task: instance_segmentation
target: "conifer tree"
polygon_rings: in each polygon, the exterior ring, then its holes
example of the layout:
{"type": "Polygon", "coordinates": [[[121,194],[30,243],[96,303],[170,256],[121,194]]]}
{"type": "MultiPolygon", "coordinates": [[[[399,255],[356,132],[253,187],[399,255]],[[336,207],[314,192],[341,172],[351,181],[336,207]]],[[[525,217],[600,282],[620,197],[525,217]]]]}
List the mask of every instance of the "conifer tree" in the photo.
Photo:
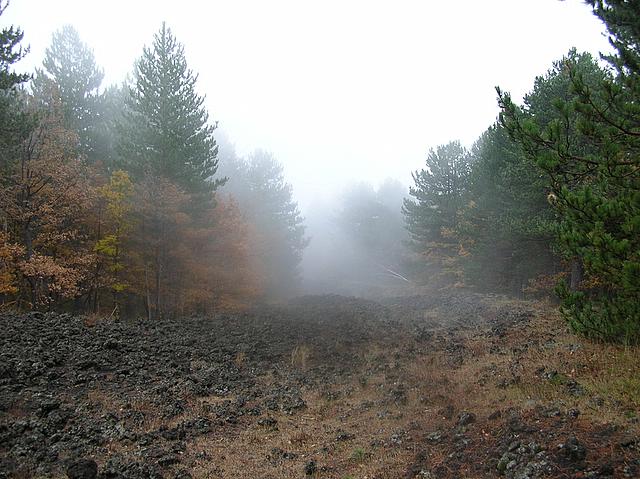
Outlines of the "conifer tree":
{"type": "Polygon", "coordinates": [[[34,95],[46,102],[50,96],[53,83],[62,103],[64,126],[78,135],[79,149],[91,162],[101,160],[100,156],[104,153],[98,132],[102,114],[102,97],[99,90],[104,76],[103,72],[96,64],[93,52],[80,38],[78,32],[70,25],[66,25],[53,34],[51,45],[46,50],[42,69],[37,69],[33,84],[34,95]]]}
{"type": "Polygon", "coordinates": [[[450,284],[458,282],[461,276],[458,253],[458,244],[455,234],[458,223],[458,217],[467,191],[470,168],[470,154],[457,140],[430,150],[426,162],[426,168],[412,173],[415,185],[409,188],[410,197],[404,200],[402,209],[412,248],[421,258],[418,262],[424,267],[425,280],[439,284],[450,284]]]}
{"type": "Polygon", "coordinates": [[[256,150],[245,160],[236,158],[234,153],[228,151],[224,166],[225,172],[231,178],[225,189],[237,198],[240,206],[251,224],[255,228],[257,244],[253,248],[262,259],[264,271],[266,293],[277,296],[292,292],[299,275],[298,267],[302,259],[303,251],[309,241],[305,236],[304,220],[293,197],[292,186],[285,181],[282,165],[268,151],[256,150]]]}
{"type": "MultiPolygon", "coordinates": [[[[12,70],[13,66],[26,55],[27,49],[20,47],[24,34],[20,28],[11,26],[0,29],[0,171],[5,172],[13,163],[19,154],[17,150],[22,142],[28,135],[35,123],[25,111],[23,103],[19,97],[20,86],[29,79],[29,75],[17,73],[12,70]]],[[[4,12],[8,4],[3,0],[0,0],[0,17],[4,12]]]]}
{"type": "Polygon", "coordinates": [[[209,123],[208,114],[204,106],[204,97],[199,96],[196,91],[197,76],[188,68],[183,47],[172,34],[169,28],[164,24],[155,36],[152,47],[145,47],[142,55],[135,65],[133,84],[128,91],[126,119],[122,126],[122,140],[120,152],[127,167],[138,179],[147,174],[163,177],[173,182],[190,194],[204,195],[211,194],[221,182],[213,179],[217,169],[217,147],[213,135],[215,126],[209,123]]]}
{"type": "MultiPolygon", "coordinates": [[[[561,269],[560,260],[557,256],[554,235],[558,225],[556,212],[547,198],[552,191],[550,178],[526,153],[521,144],[509,138],[509,131],[497,123],[485,132],[472,149],[473,164],[469,185],[469,191],[458,232],[467,252],[465,278],[484,287],[504,289],[520,294],[532,279],[537,285],[548,290],[561,269]]],[[[591,86],[597,85],[603,79],[603,72],[589,53],[579,53],[573,48],[543,75],[537,77],[531,92],[525,95],[523,109],[531,121],[539,128],[544,129],[561,118],[555,106],[559,102],[567,102],[575,98],[567,65],[572,63],[591,86]]],[[[580,148],[587,152],[588,145],[578,143],[580,139],[573,127],[566,130],[565,142],[570,142],[576,150],[580,148]]]]}
{"type": "Polygon", "coordinates": [[[515,105],[508,94],[500,92],[501,121],[528,154],[548,175],[553,192],[553,202],[560,219],[557,237],[567,258],[578,258],[584,268],[584,279],[574,291],[565,284],[559,288],[563,313],[573,327],[587,336],[630,343],[640,341],[640,188],[640,5],[636,2],[616,0],[603,1],[589,0],[595,14],[607,25],[615,54],[607,58],[613,71],[595,85],[591,84],[574,61],[567,61],[565,67],[570,77],[574,95],[569,100],[559,99],[555,102],[558,118],[542,127],[524,110],[515,105]]]}
{"type": "Polygon", "coordinates": [[[546,197],[548,192],[547,179],[525,156],[500,125],[493,125],[477,140],[472,149],[473,160],[468,189],[455,234],[463,246],[465,281],[484,289],[507,291],[520,295],[530,280],[541,275],[550,275],[554,273],[558,261],[552,251],[554,216],[546,197]]]}
{"type": "Polygon", "coordinates": [[[470,168],[470,160],[469,153],[457,140],[430,150],[426,162],[426,168],[412,174],[415,184],[410,189],[410,195],[415,199],[405,199],[403,207],[407,228],[416,247],[421,249],[430,242],[443,240],[447,230],[455,229],[457,222],[457,213],[462,204],[467,185],[470,168]]]}

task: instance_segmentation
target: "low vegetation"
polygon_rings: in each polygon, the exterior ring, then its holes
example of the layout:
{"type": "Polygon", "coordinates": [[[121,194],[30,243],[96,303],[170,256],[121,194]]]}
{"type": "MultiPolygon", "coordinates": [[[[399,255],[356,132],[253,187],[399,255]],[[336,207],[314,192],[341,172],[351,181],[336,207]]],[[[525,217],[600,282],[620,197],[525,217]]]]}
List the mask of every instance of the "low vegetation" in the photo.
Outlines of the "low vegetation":
{"type": "Polygon", "coordinates": [[[56,477],[81,460],[94,461],[101,477],[288,478],[354,478],[635,477],[640,473],[640,429],[637,414],[640,397],[638,383],[640,351],[633,347],[604,345],[574,336],[560,320],[553,306],[461,291],[438,295],[430,290],[428,295],[388,299],[380,303],[332,296],[301,298],[287,305],[201,319],[160,320],[150,329],[144,321],[103,321],[86,327],[80,318],[55,315],[2,316],[0,340],[5,361],[0,388],[0,469],[14,477],[56,477]],[[47,344],[38,345],[37,338],[47,337],[47,344]],[[306,365],[298,360],[307,350],[306,365]]]}

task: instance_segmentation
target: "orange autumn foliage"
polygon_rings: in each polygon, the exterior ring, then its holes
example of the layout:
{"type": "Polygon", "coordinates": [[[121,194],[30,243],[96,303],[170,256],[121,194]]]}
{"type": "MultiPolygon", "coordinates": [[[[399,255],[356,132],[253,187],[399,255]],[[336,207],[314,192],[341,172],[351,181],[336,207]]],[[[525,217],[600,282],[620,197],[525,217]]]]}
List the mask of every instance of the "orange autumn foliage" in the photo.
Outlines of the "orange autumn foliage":
{"type": "Polygon", "coordinates": [[[130,270],[136,277],[128,282],[137,286],[132,289],[143,301],[148,318],[180,316],[194,313],[205,314],[217,311],[244,308],[261,293],[261,281],[250,255],[250,232],[237,207],[230,199],[218,199],[215,207],[194,214],[191,198],[178,187],[165,179],[156,177],[147,177],[138,184],[135,203],[137,209],[131,249],[134,253],[131,257],[132,266],[130,270]]]}
{"type": "Polygon", "coordinates": [[[17,272],[20,259],[24,253],[23,248],[18,244],[12,243],[8,234],[4,232],[0,232],[0,295],[9,297],[14,295],[19,292],[19,285],[17,272]]]}
{"type": "MultiPolygon", "coordinates": [[[[77,137],[62,126],[59,103],[54,103],[54,107],[44,112],[38,111],[40,120],[21,149],[21,154],[10,162],[10,168],[3,176],[4,187],[0,193],[0,210],[6,227],[2,237],[3,284],[10,280],[11,286],[4,288],[5,301],[10,296],[34,308],[48,307],[53,302],[78,296],[83,290],[95,257],[90,247],[89,234],[85,221],[95,199],[95,192],[87,180],[89,176],[87,169],[75,153],[77,137]]],[[[35,101],[30,100],[27,106],[36,112],[35,101]]]]}
{"type": "Polygon", "coordinates": [[[61,119],[60,101],[54,89],[46,100],[29,98],[26,107],[38,115],[38,122],[17,156],[8,161],[0,176],[0,304],[15,304],[24,308],[47,309],[59,308],[90,309],[116,315],[120,311],[129,316],[145,312],[148,318],[171,317],[243,309],[263,293],[264,276],[261,272],[256,236],[231,198],[207,198],[191,196],[167,179],[150,175],[134,181],[123,171],[112,172],[110,179],[98,164],[90,167],[77,155],[78,136],[64,128],[61,119]]]}
{"type": "Polygon", "coordinates": [[[258,263],[251,253],[252,231],[242,216],[237,204],[230,197],[218,198],[216,207],[210,213],[213,226],[202,228],[189,228],[185,230],[187,248],[199,254],[191,254],[187,264],[193,280],[185,289],[184,296],[187,308],[207,312],[214,310],[236,310],[246,308],[251,301],[263,293],[263,276],[259,270],[258,263]]]}

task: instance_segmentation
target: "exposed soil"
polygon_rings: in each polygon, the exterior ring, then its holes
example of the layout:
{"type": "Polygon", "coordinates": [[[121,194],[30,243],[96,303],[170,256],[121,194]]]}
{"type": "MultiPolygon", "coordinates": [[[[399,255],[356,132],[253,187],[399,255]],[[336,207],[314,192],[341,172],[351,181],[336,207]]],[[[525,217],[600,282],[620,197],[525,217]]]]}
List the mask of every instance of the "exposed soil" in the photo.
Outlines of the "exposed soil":
{"type": "Polygon", "coordinates": [[[262,306],[246,313],[167,321],[106,321],[89,324],[86,319],[59,314],[0,315],[0,477],[145,478],[443,478],[640,477],[639,403],[638,352],[588,344],[569,334],[551,308],[538,304],[461,292],[372,301],[336,296],[301,297],[281,306],[262,306]],[[608,379],[621,377],[608,369],[624,369],[622,384],[608,379]]]}

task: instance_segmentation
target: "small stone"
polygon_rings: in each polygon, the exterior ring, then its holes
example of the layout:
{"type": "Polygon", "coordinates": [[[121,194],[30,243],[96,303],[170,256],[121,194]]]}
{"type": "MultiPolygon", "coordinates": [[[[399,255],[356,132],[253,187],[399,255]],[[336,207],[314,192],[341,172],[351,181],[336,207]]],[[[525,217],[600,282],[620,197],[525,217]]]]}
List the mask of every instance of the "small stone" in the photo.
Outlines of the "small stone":
{"type": "Polygon", "coordinates": [[[561,444],[561,448],[567,458],[573,461],[580,461],[585,459],[587,452],[585,447],[578,441],[576,437],[572,435],[567,440],[564,444],[561,444]]]}
{"type": "Polygon", "coordinates": [[[620,446],[624,448],[628,448],[634,445],[639,441],[636,437],[630,435],[622,438],[620,442],[620,446]]]}
{"type": "Polygon", "coordinates": [[[577,397],[585,395],[585,391],[583,386],[577,382],[573,380],[571,380],[567,382],[566,386],[569,393],[570,394],[577,397]]]}
{"type": "Polygon", "coordinates": [[[176,455],[170,454],[166,454],[158,459],[158,464],[162,467],[167,467],[172,465],[177,464],[180,462],[180,458],[176,455]]]}
{"type": "Polygon", "coordinates": [[[458,421],[458,425],[463,426],[465,426],[475,422],[476,421],[476,417],[474,413],[466,412],[462,412],[459,417],[458,421]]]}
{"type": "Polygon", "coordinates": [[[518,441],[514,441],[509,445],[508,450],[509,452],[513,452],[517,450],[520,446],[522,444],[518,441]]]}
{"type": "Polygon", "coordinates": [[[39,408],[39,412],[41,416],[46,416],[48,413],[57,409],[60,407],[60,403],[57,400],[53,399],[48,399],[42,402],[41,401],[39,408]]]}
{"type": "Polygon", "coordinates": [[[354,439],[354,435],[342,430],[340,430],[337,435],[336,437],[336,441],[340,442],[347,441],[353,439],[354,439]]]}
{"type": "Polygon", "coordinates": [[[505,453],[500,459],[497,465],[497,469],[500,473],[504,473],[507,469],[507,465],[511,462],[513,456],[509,453],[505,453]]]}
{"type": "Polygon", "coordinates": [[[440,431],[434,431],[436,432],[429,433],[426,437],[426,439],[430,442],[435,443],[439,443],[442,439],[444,434],[440,431]]]}
{"type": "Polygon", "coordinates": [[[501,417],[501,411],[497,410],[488,416],[488,420],[495,420],[501,417]]]}
{"type": "Polygon", "coordinates": [[[531,453],[536,454],[537,454],[543,450],[541,446],[537,443],[535,442],[531,442],[528,444],[528,448],[531,453]]]}
{"type": "Polygon", "coordinates": [[[306,475],[309,476],[313,475],[317,470],[317,465],[315,461],[311,460],[305,464],[304,470],[306,475]]]}
{"type": "Polygon", "coordinates": [[[260,426],[267,428],[273,429],[277,429],[277,426],[278,422],[275,418],[269,417],[258,419],[257,424],[260,426]]]}

